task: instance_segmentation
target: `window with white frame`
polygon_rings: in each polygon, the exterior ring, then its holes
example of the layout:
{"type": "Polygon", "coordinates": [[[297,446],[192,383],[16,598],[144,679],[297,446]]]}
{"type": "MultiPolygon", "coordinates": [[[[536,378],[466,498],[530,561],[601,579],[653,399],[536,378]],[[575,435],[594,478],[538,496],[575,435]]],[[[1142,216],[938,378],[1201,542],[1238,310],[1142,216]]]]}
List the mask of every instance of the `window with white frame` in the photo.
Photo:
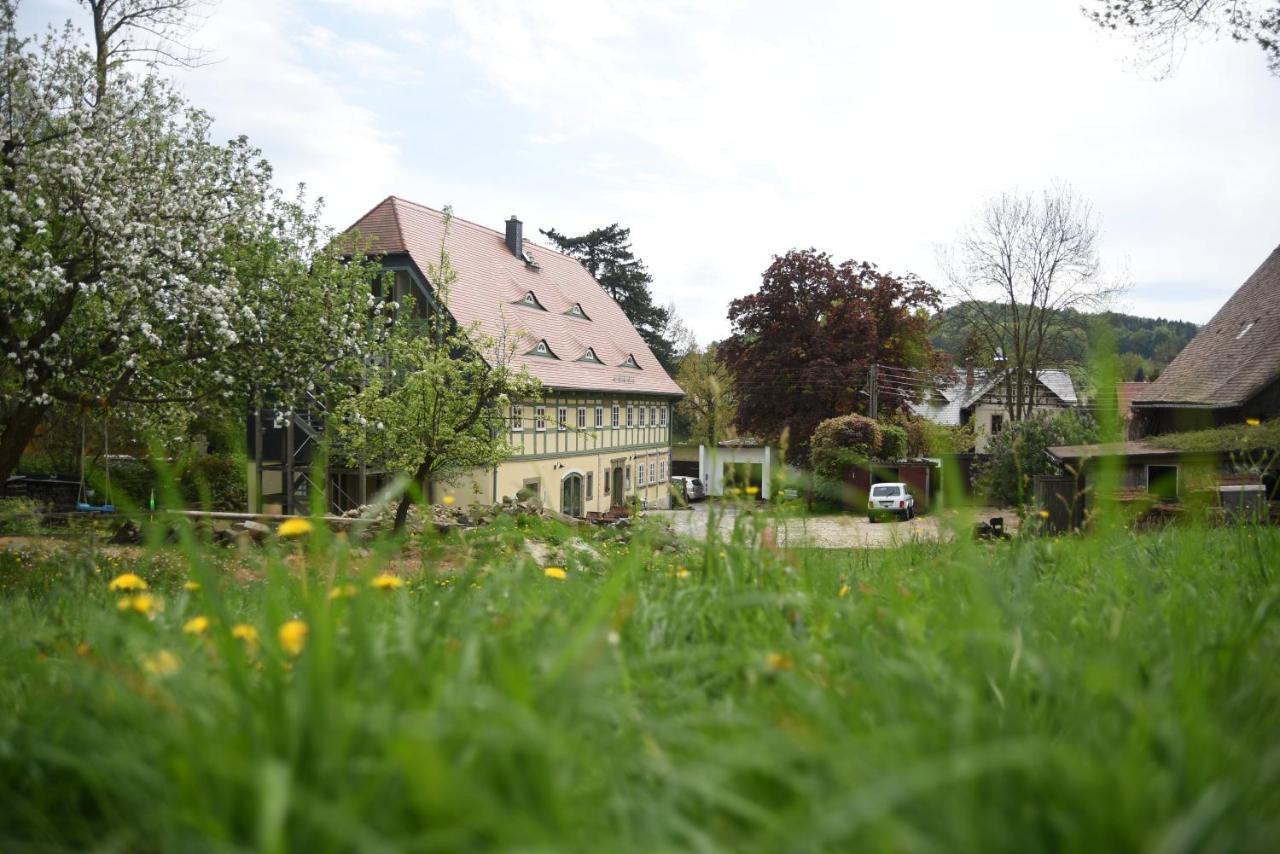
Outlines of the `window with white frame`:
{"type": "Polygon", "coordinates": [[[604,417],[603,415],[604,409],[601,405],[600,406],[595,407],[595,415],[594,424],[596,429],[602,429],[604,425],[604,417]]]}
{"type": "Polygon", "coordinates": [[[625,489],[631,489],[632,477],[632,467],[629,465],[625,467],[625,489]]]}
{"type": "Polygon", "coordinates": [[[645,465],[641,462],[637,467],[637,488],[643,488],[646,482],[645,477],[645,465]]]}
{"type": "Polygon", "coordinates": [[[523,407],[520,405],[512,405],[510,408],[510,414],[511,428],[513,432],[521,432],[524,430],[523,419],[523,407]]]}
{"type": "Polygon", "coordinates": [[[666,427],[668,424],[668,406],[664,406],[660,409],[661,426],[666,427]]]}
{"type": "Polygon", "coordinates": [[[634,406],[629,404],[626,408],[626,427],[630,428],[634,427],[634,406]]]}
{"type": "Polygon", "coordinates": [[[612,429],[619,429],[620,425],[619,421],[620,411],[619,405],[612,405],[611,416],[611,425],[612,429]]]}
{"type": "Polygon", "coordinates": [[[654,427],[658,426],[657,407],[650,407],[650,422],[654,427]]]}
{"type": "Polygon", "coordinates": [[[646,410],[643,406],[639,408],[639,422],[638,426],[641,428],[646,428],[646,410]]]}
{"type": "Polygon", "coordinates": [[[534,413],[534,421],[535,431],[541,432],[546,430],[546,408],[542,405],[536,405],[534,413]]]}
{"type": "Polygon", "coordinates": [[[557,429],[560,431],[565,431],[568,425],[567,408],[562,406],[557,408],[557,429]]]}
{"type": "Polygon", "coordinates": [[[651,483],[657,483],[656,474],[656,463],[650,461],[649,466],[649,479],[651,483]]]}
{"type": "Polygon", "coordinates": [[[587,428],[587,411],[585,407],[579,407],[577,413],[577,425],[578,429],[583,430],[587,428]]]}
{"type": "Polygon", "coordinates": [[[658,464],[658,476],[659,482],[666,482],[667,478],[666,471],[666,460],[660,460],[658,464]]]}

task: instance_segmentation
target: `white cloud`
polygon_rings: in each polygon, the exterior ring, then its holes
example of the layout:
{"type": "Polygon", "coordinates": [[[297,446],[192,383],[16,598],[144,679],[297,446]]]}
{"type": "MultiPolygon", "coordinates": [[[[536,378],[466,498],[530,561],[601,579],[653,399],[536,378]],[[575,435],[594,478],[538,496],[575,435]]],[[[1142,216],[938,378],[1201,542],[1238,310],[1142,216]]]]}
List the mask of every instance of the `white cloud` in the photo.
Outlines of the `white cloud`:
{"type": "Polygon", "coordinates": [[[342,39],[305,18],[306,4],[259,2],[255,0],[221,0],[198,35],[198,42],[209,47],[215,62],[175,76],[192,101],[209,110],[217,119],[219,129],[229,136],[245,132],[275,166],[278,184],[287,188],[304,181],[311,195],[324,195],[331,211],[367,210],[376,200],[370,187],[390,191],[400,170],[400,146],[382,117],[362,103],[354,82],[360,69],[376,68],[386,52],[377,45],[342,39]]]}
{"type": "Polygon", "coordinates": [[[1107,244],[1116,263],[1129,265],[1139,285],[1128,304],[1203,320],[1280,239],[1280,225],[1269,189],[1280,185],[1280,163],[1274,157],[1280,82],[1267,77],[1258,54],[1225,45],[1201,47],[1174,79],[1153,85],[1120,62],[1121,44],[1106,41],[1075,10],[1022,2],[922,4],[911,14],[901,5],[834,4],[801,20],[795,8],[764,4],[688,4],[660,13],[632,3],[533,4],[495,0],[456,4],[464,54],[514,103],[536,114],[560,143],[589,153],[580,172],[601,191],[577,217],[580,226],[617,219],[632,224],[636,244],[656,272],[660,297],[673,297],[704,334],[722,335],[727,299],[753,289],[770,254],[809,245],[938,278],[931,247],[951,238],[989,193],[1068,180],[1093,200],[1105,219],[1107,244]],[[1151,298],[1142,283],[1201,282],[1213,297],[1151,298]],[[618,136],[635,144],[625,156],[604,146],[618,136]]]}
{"type": "MultiPolygon", "coordinates": [[[[282,184],[302,179],[330,199],[335,224],[343,225],[391,191],[435,205],[450,201],[462,217],[497,224],[514,210],[536,226],[572,231],[615,221],[632,226],[634,244],[654,272],[658,300],[674,299],[703,340],[726,334],[726,303],[754,289],[772,253],[810,246],[939,280],[933,246],[951,239],[991,193],[1067,181],[1094,204],[1103,219],[1105,248],[1114,265],[1128,268],[1136,285],[1123,304],[1144,313],[1204,320],[1280,240],[1280,213],[1273,201],[1280,179],[1280,80],[1268,75],[1257,49],[1225,43],[1193,46],[1175,77],[1153,84],[1124,61],[1128,45],[1091,27],[1073,3],[979,2],[777,4],[763,0],[680,0],[660,5],[608,0],[322,0],[221,0],[200,37],[222,61],[181,77],[193,100],[209,108],[227,134],[248,133],[277,166],[282,184]]],[[[62,10],[70,0],[42,0],[62,10]]]]}

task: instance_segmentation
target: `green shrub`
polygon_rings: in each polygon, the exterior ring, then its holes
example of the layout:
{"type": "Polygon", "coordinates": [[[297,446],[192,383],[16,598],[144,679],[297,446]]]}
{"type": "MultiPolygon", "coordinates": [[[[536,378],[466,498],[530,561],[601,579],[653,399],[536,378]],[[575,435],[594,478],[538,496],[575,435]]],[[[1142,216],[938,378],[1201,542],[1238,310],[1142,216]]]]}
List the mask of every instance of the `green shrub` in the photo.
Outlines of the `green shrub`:
{"type": "Polygon", "coordinates": [[[928,456],[930,452],[928,424],[932,423],[920,418],[903,418],[901,424],[907,437],[907,452],[910,457],[919,457],[928,456]]]}
{"type": "Polygon", "coordinates": [[[180,482],[183,499],[190,504],[202,504],[206,491],[211,510],[231,511],[242,510],[248,505],[246,474],[244,468],[236,458],[229,454],[209,454],[196,457],[183,471],[180,482]]]}
{"type": "Polygon", "coordinates": [[[889,461],[904,459],[908,455],[909,439],[907,431],[902,427],[896,424],[883,424],[880,426],[881,436],[877,454],[879,459],[889,461]]]}
{"type": "Polygon", "coordinates": [[[21,498],[0,498],[0,535],[9,536],[26,536],[35,534],[40,531],[42,521],[39,504],[31,499],[21,498]]]}
{"type": "Polygon", "coordinates": [[[872,419],[858,415],[847,415],[825,420],[818,425],[810,441],[811,457],[814,471],[827,478],[842,479],[851,467],[865,462],[876,454],[881,444],[882,433],[880,425],[872,419]]]}
{"type": "MultiPolygon", "coordinates": [[[[189,458],[177,473],[179,497],[185,505],[203,507],[207,496],[209,509],[217,511],[240,511],[247,506],[247,482],[244,468],[236,457],[230,454],[202,454],[189,458]]],[[[111,498],[117,503],[128,503],[137,507],[146,507],[154,490],[158,498],[161,491],[152,461],[143,459],[112,460],[110,472],[111,498]]],[[[105,483],[105,469],[99,465],[91,472],[90,481],[105,483]]]]}
{"type": "Polygon", "coordinates": [[[979,492],[992,502],[1022,507],[1030,503],[1033,498],[1033,478],[1037,475],[1055,474],[1057,470],[1044,451],[1050,446],[1082,444],[1098,441],[1097,425],[1089,418],[1066,410],[1051,417],[1041,414],[1011,424],[992,438],[988,445],[988,459],[975,466],[975,481],[979,492]]]}

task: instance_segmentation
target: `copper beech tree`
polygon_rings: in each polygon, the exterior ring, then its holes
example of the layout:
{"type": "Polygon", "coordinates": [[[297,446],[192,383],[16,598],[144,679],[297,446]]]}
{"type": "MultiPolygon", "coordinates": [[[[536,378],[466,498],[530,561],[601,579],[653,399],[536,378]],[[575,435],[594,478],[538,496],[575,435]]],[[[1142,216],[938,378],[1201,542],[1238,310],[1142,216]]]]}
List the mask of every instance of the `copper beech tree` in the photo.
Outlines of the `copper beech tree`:
{"type": "MultiPolygon", "coordinates": [[[[757,292],[732,302],[728,314],[734,334],[719,346],[719,357],[733,374],[738,402],[736,425],[742,432],[775,442],[787,435],[790,459],[803,464],[808,462],[810,438],[818,424],[831,417],[867,410],[868,372],[873,363],[927,371],[934,367],[935,355],[929,343],[930,311],[939,307],[939,292],[913,274],[897,275],[881,271],[873,264],[849,260],[836,264],[829,255],[810,248],[774,257],[757,292]]],[[[911,393],[907,385],[895,385],[880,394],[879,411],[887,413],[902,406],[911,393]]]]}

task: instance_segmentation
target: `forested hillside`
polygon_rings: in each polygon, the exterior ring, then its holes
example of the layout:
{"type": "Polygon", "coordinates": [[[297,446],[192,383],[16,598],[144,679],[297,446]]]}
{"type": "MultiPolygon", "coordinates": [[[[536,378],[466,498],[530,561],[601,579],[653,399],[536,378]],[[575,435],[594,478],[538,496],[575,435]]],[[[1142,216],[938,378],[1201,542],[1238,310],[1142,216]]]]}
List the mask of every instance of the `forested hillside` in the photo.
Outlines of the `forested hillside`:
{"type": "MultiPolygon", "coordinates": [[[[1064,364],[1078,364],[1087,361],[1093,325],[1099,318],[1106,322],[1114,336],[1120,363],[1122,380],[1153,380],[1194,336],[1198,328],[1194,323],[1110,312],[1093,317],[1070,312],[1078,331],[1069,337],[1060,352],[1052,354],[1049,361],[1064,364]]],[[[953,356],[957,363],[972,356],[979,365],[989,359],[953,307],[938,313],[934,319],[933,346],[953,356]]]]}

